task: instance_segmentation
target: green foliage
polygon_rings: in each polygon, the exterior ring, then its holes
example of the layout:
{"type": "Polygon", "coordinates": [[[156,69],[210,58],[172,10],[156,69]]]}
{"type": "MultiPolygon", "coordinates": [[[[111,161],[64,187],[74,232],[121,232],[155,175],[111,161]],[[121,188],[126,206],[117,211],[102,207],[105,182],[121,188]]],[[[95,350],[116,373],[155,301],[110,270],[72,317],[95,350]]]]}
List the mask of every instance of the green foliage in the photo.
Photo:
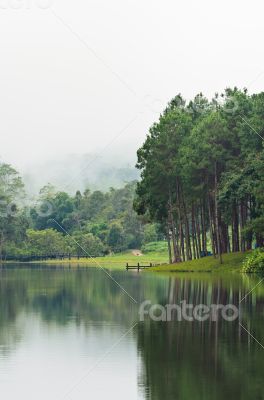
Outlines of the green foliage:
{"type": "Polygon", "coordinates": [[[57,192],[53,186],[49,185],[42,188],[38,199],[34,206],[19,209],[17,203],[11,213],[5,213],[10,201],[14,201],[22,192],[23,184],[17,172],[11,166],[0,164],[0,196],[2,192],[0,207],[0,256],[14,256],[39,254],[54,255],[58,253],[69,253],[81,256],[87,256],[86,252],[93,256],[100,256],[110,252],[118,252],[128,249],[140,248],[144,237],[143,227],[141,219],[133,209],[133,204],[136,182],[127,183],[122,189],[111,189],[105,193],[98,191],[92,192],[87,189],[83,194],[78,190],[74,197],[65,192],[57,192]]]}
{"type": "Polygon", "coordinates": [[[144,253],[148,253],[153,252],[158,253],[162,252],[167,251],[168,247],[168,245],[166,241],[160,241],[156,242],[153,242],[147,243],[142,246],[142,252],[144,253]]]}
{"type": "Polygon", "coordinates": [[[62,233],[58,232],[53,229],[49,229],[37,231],[30,228],[27,232],[27,243],[31,253],[36,254],[52,255],[57,253],[61,254],[66,252],[66,243],[65,238],[62,233]]]}
{"type": "Polygon", "coordinates": [[[241,272],[243,263],[247,255],[247,253],[237,252],[235,253],[223,254],[223,264],[220,264],[219,259],[212,256],[204,257],[199,259],[187,261],[181,263],[177,263],[172,265],[163,265],[151,268],[150,271],[165,272],[213,272],[217,273],[228,272],[241,272]]]}
{"type": "Polygon", "coordinates": [[[264,248],[260,248],[255,250],[246,258],[246,259],[243,264],[243,269],[241,270],[245,273],[264,273],[264,248]]]}
{"type": "Polygon", "coordinates": [[[264,131],[264,93],[249,95],[246,90],[229,89],[209,101],[200,93],[188,103],[179,94],[172,99],[156,123],[151,127],[144,143],[137,153],[138,158],[137,165],[141,172],[141,182],[130,182],[120,189],[110,188],[107,192],[86,190],[82,193],[78,190],[74,196],[58,190],[49,184],[42,188],[35,205],[22,206],[24,194],[23,183],[17,171],[8,164],[0,164],[0,258],[6,254],[66,252],[73,252],[83,254],[81,249],[76,247],[73,240],[65,235],[65,230],[86,248],[90,254],[95,255],[141,248],[147,252],[166,245],[164,238],[171,239],[174,260],[193,258],[194,252],[196,257],[210,248],[218,252],[236,251],[250,249],[254,242],[261,248],[264,244],[264,152],[262,136],[264,131]]]}
{"type": "Polygon", "coordinates": [[[262,136],[264,131],[264,93],[249,95],[246,90],[228,89],[221,95],[216,94],[210,102],[200,94],[187,104],[180,94],[173,99],[151,128],[143,145],[137,152],[138,159],[137,166],[141,173],[141,181],[137,184],[134,208],[138,214],[148,218],[148,222],[158,222],[163,228],[163,234],[172,238],[172,248],[174,260],[192,259],[207,251],[208,234],[213,249],[216,255],[230,251],[251,250],[253,241],[259,246],[264,246],[264,231],[263,227],[264,209],[264,153],[262,136]]]}
{"type": "MultiPolygon", "coordinates": [[[[98,256],[109,251],[119,252],[129,248],[140,248],[143,238],[143,230],[141,220],[137,215],[133,209],[133,204],[136,182],[132,182],[125,185],[124,188],[118,189],[111,188],[108,192],[104,193],[100,191],[91,192],[87,189],[83,194],[79,191],[72,197],[66,193],[62,192],[56,192],[55,188],[48,185],[41,190],[38,206],[31,209],[31,218],[34,229],[39,230],[45,230],[51,228],[60,232],[65,233],[64,229],[78,241],[90,254],[98,256]],[[45,214],[48,208],[51,212],[45,214]],[[44,212],[39,213],[39,209],[44,212]],[[63,226],[62,230],[59,225],[63,226]]],[[[74,254],[84,255],[80,247],[74,245],[74,254]]]]}
{"type": "Polygon", "coordinates": [[[9,242],[23,239],[23,232],[21,228],[21,225],[24,220],[22,212],[20,208],[20,204],[24,196],[24,186],[22,180],[17,171],[8,164],[0,163],[0,256],[2,259],[3,252],[9,242]]]}
{"type": "Polygon", "coordinates": [[[124,231],[120,223],[115,222],[111,224],[110,227],[107,238],[107,242],[110,247],[111,248],[115,251],[121,251],[125,248],[125,244],[124,231]]]}
{"type": "Polygon", "coordinates": [[[73,254],[81,256],[100,256],[104,254],[106,250],[106,249],[101,240],[97,237],[90,233],[82,234],[81,232],[77,232],[77,233],[73,235],[74,243],[69,237],[69,243],[71,243],[72,249],[73,254]]]}
{"type": "Polygon", "coordinates": [[[45,229],[52,228],[56,230],[61,230],[54,220],[58,222],[60,225],[68,227],[67,225],[69,217],[73,212],[74,208],[74,201],[67,193],[63,192],[54,192],[55,189],[48,186],[43,188],[40,193],[40,197],[38,202],[38,206],[31,209],[31,215],[33,222],[34,228],[39,229],[45,229]]]}
{"type": "Polygon", "coordinates": [[[144,228],[144,236],[143,243],[146,244],[151,242],[155,242],[158,241],[159,236],[158,231],[157,224],[146,224],[144,228]]]}

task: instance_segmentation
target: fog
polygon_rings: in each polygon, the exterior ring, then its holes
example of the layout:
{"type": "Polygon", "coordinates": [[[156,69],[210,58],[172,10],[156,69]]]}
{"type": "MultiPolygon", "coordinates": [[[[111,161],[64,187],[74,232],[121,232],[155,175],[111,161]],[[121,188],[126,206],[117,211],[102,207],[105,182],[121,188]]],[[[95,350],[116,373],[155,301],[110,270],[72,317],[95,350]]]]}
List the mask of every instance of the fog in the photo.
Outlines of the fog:
{"type": "Polygon", "coordinates": [[[260,1],[188,1],[96,0],[0,0],[0,36],[1,56],[0,73],[1,141],[0,156],[2,161],[11,163],[21,171],[31,191],[36,191],[47,180],[62,187],[72,182],[71,190],[88,184],[99,187],[121,184],[123,179],[118,171],[129,168],[133,177],[137,148],[142,144],[150,126],[170,99],[180,92],[187,100],[201,91],[209,97],[229,86],[248,87],[250,92],[262,91],[264,80],[264,56],[262,50],[264,4],[260,1]],[[96,160],[85,169],[86,161],[93,160],[96,154],[96,160]]]}
{"type": "Polygon", "coordinates": [[[23,169],[23,177],[25,184],[27,193],[34,195],[38,194],[41,187],[49,183],[56,187],[58,190],[65,191],[72,194],[79,190],[83,192],[85,189],[106,191],[111,187],[119,188],[125,185],[126,183],[139,178],[139,173],[133,165],[121,160],[119,162],[111,157],[105,157],[95,154],[90,154],[82,155],[71,154],[64,156],[59,156],[56,159],[52,158],[39,163],[35,163],[23,169]]]}

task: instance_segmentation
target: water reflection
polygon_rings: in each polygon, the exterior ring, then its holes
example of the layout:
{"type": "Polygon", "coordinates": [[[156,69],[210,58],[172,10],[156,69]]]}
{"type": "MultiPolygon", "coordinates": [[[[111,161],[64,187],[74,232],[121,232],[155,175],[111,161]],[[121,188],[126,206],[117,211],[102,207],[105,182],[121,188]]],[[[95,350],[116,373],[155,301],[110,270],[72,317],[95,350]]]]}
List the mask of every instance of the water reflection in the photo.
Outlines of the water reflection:
{"type": "Polygon", "coordinates": [[[59,399],[72,390],[70,398],[77,400],[90,398],[95,399],[123,399],[206,399],[220,400],[230,396],[239,399],[264,399],[264,391],[262,387],[264,350],[247,333],[243,328],[249,329],[260,342],[264,342],[263,308],[264,300],[264,285],[260,284],[253,290],[259,281],[258,277],[237,275],[197,274],[164,276],[157,274],[112,271],[113,276],[139,303],[147,298],[154,304],[179,304],[181,300],[196,304],[235,304],[241,308],[240,319],[230,323],[224,321],[186,322],[154,322],[149,320],[140,323],[119,342],[120,337],[138,320],[138,308],[125,293],[98,269],[54,269],[33,267],[35,268],[9,268],[0,270],[0,390],[5,400],[20,398],[59,399]],[[116,341],[118,345],[108,352],[116,341]]]}
{"type": "Polygon", "coordinates": [[[263,378],[263,366],[264,350],[243,328],[249,329],[256,338],[264,344],[264,329],[263,318],[264,290],[263,285],[249,293],[260,280],[255,277],[247,278],[240,276],[225,276],[227,277],[210,276],[186,278],[170,278],[170,284],[165,298],[160,299],[160,304],[178,304],[184,298],[188,303],[199,304],[226,304],[233,303],[240,308],[240,318],[232,323],[227,322],[220,318],[217,322],[208,321],[200,322],[177,322],[177,318],[171,322],[160,322],[146,321],[138,326],[138,348],[142,361],[142,367],[139,379],[140,388],[145,394],[145,399],[179,399],[216,400],[225,399],[229,396],[238,399],[264,399],[263,378]]]}

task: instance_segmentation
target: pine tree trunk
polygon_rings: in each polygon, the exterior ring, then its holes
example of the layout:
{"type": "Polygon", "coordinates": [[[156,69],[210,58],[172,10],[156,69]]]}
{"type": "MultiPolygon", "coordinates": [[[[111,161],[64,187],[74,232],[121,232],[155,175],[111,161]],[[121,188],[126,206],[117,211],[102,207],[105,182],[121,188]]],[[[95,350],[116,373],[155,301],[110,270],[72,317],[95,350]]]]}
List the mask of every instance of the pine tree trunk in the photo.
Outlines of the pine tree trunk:
{"type": "Polygon", "coordinates": [[[184,234],[182,224],[180,221],[180,225],[181,239],[181,246],[182,258],[184,262],[186,260],[185,253],[185,249],[184,234]]]}
{"type": "Polygon", "coordinates": [[[198,210],[195,219],[196,217],[196,223],[197,235],[198,247],[199,253],[199,257],[201,257],[202,246],[201,245],[201,232],[199,218],[199,213],[198,210]]]}
{"type": "MultiPolygon", "coordinates": [[[[247,205],[248,209],[247,210],[247,214],[246,223],[248,223],[250,221],[251,217],[251,211],[252,205],[251,196],[249,196],[247,200],[247,205]]],[[[252,232],[249,232],[247,235],[246,244],[246,248],[247,250],[251,250],[252,248],[252,243],[253,237],[252,232]]]]}
{"type": "MultiPolygon", "coordinates": [[[[186,245],[186,256],[187,260],[192,260],[192,254],[190,238],[190,233],[188,216],[185,202],[183,193],[182,192],[182,191],[179,191],[179,194],[182,200],[183,208],[184,219],[185,225],[185,231],[186,241],[185,239],[186,245]]],[[[178,189],[180,190],[180,188],[178,189]]]]}
{"type": "Polygon", "coordinates": [[[185,251],[184,240],[184,236],[182,222],[182,217],[181,204],[181,200],[179,184],[178,179],[176,182],[177,204],[179,221],[179,230],[180,248],[181,256],[183,261],[185,261],[185,251]]]}
{"type": "Polygon", "coordinates": [[[174,221],[172,205],[172,201],[171,192],[169,195],[169,217],[171,228],[172,233],[173,251],[174,257],[173,262],[175,262],[176,263],[181,261],[180,254],[177,244],[176,235],[175,221],[174,221]]]}
{"type": "Polygon", "coordinates": [[[244,202],[242,199],[240,206],[240,247],[242,252],[244,252],[246,248],[245,240],[242,233],[244,227],[245,227],[246,220],[245,211],[245,207],[244,202]]]}
{"type": "Polygon", "coordinates": [[[213,219],[211,205],[210,196],[208,193],[208,208],[209,216],[210,234],[212,248],[213,256],[216,257],[216,248],[215,237],[215,233],[213,229],[213,219]]]}
{"type": "Polygon", "coordinates": [[[193,252],[194,258],[199,258],[198,242],[197,239],[196,225],[195,220],[195,208],[193,203],[192,205],[192,230],[193,248],[193,252]]]}
{"type": "Polygon", "coordinates": [[[232,216],[232,251],[234,252],[238,252],[239,250],[239,223],[237,205],[235,201],[234,201],[233,205],[232,216]]]}
{"type": "Polygon", "coordinates": [[[167,223],[167,237],[168,249],[169,259],[169,263],[172,264],[172,252],[171,247],[170,232],[169,226],[167,223]]]}
{"type": "Polygon", "coordinates": [[[202,237],[202,249],[205,254],[207,254],[207,240],[206,229],[205,214],[204,199],[201,203],[201,219],[202,237]]]}
{"type": "Polygon", "coordinates": [[[221,245],[219,227],[219,221],[218,208],[218,204],[217,197],[218,193],[217,189],[218,187],[217,168],[217,162],[215,162],[215,194],[214,192],[215,198],[215,224],[216,230],[217,246],[217,250],[220,262],[221,265],[223,263],[222,258],[221,245]]]}

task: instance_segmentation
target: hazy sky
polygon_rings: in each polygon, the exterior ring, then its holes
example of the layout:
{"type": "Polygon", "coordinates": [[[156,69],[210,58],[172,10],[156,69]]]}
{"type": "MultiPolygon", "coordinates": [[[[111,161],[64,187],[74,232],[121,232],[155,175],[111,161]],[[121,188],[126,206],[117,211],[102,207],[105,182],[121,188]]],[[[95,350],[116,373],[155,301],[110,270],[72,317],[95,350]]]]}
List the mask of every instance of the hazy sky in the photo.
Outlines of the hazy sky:
{"type": "Polygon", "coordinates": [[[0,77],[1,140],[0,155],[1,159],[12,163],[19,167],[41,160],[72,153],[79,154],[97,152],[118,154],[124,152],[130,161],[138,146],[142,143],[150,125],[157,119],[158,113],[173,96],[180,92],[188,98],[201,91],[210,96],[228,86],[249,87],[250,92],[263,90],[264,76],[263,36],[264,30],[263,18],[264,6],[262,1],[224,0],[220,1],[208,0],[200,1],[152,0],[0,0],[0,44],[1,48],[0,77]]]}

